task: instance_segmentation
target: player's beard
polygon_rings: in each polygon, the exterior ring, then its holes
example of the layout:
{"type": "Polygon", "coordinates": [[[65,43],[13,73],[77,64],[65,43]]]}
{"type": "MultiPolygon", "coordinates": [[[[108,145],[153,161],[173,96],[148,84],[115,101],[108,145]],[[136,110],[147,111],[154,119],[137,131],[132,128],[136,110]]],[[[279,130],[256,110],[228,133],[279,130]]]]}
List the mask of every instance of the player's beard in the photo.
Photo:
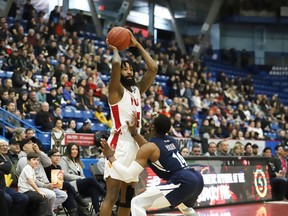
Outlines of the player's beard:
{"type": "Polygon", "coordinates": [[[129,87],[137,85],[136,84],[134,77],[131,78],[133,79],[127,79],[127,77],[126,77],[121,74],[121,79],[120,80],[121,84],[125,87],[129,87]]]}

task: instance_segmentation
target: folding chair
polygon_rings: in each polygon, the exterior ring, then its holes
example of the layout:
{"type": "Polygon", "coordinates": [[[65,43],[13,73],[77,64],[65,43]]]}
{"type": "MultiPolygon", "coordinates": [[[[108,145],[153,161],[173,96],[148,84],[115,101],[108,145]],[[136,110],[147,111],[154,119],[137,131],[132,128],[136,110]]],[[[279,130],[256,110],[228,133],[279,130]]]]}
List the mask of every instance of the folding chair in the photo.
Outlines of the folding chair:
{"type": "MultiPolygon", "coordinates": [[[[96,177],[96,179],[102,187],[106,189],[106,185],[105,181],[103,177],[104,177],[103,172],[100,171],[102,170],[100,170],[98,165],[97,164],[100,161],[101,164],[103,162],[101,158],[96,164],[91,164],[89,164],[89,170],[91,174],[95,179],[96,177]]],[[[118,207],[117,202],[116,204],[113,208],[112,212],[112,216],[117,216],[117,211],[118,207]]],[[[99,201],[100,203],[103,202],[104,198],[104,197],[105,196],[101,197],[99,201]]],[[[101,207],[101,204],[100,205],[101,207]]]]}

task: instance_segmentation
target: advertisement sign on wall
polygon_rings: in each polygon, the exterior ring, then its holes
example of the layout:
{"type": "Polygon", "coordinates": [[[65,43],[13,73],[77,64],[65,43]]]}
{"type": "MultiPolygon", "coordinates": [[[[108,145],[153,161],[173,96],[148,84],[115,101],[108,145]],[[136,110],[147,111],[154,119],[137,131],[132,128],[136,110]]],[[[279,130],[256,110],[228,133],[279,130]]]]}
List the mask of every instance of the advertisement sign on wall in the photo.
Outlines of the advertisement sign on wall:
{"type": "MultiPolygon", "coordinates": [[[[197,157],[199,158],[187,159],[187,164],[197,170],[202,174],[204,181],[204,188],[197,201],[196,206],[200,207],[238,203],[243,203],[259,201],[271,200],[272,198],[267,164],[267,160],[265,158],[247,157],[240,158],[234,157],[215,157],[211,159],[211,157],[197,157]]],[[[156,176],[152,170],[148,167],[146,170],[148,175],[146,179],[147,181],[146,187],[155,186],[166,182],[157,176],[156,176]]]]}

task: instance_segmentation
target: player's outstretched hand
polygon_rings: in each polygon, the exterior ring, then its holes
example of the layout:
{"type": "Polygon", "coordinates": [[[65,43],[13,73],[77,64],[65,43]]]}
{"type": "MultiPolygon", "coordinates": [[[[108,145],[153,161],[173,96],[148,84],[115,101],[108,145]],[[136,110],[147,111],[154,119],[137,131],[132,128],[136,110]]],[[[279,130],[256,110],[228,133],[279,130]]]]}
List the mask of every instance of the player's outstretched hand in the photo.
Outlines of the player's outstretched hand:
{"type": "Polygon", "coordinates": [[[131,31],[129,31],[131,38],[131,42],[130,46],[135,47],[140,43],[136,40],[136,39],[131,31]]]}
{"type": "Polygon", "coordinates": [[[106,44],[108,49],[111,50],[117,50],[118,52],[118,49],[114,46],[109,43],[108,39],[106,39],[106,44]]]}
{"type": "Polygon", "coordinates": [[[135,112],[132,113],[132,118],[131,122],[127,121],[126,120],[127,127],[128,125],[128,130],[129,130],[131,134],[133,134],[137,133],[137,121],[138,123],[137,113],[135,112]]]}
{"type": "Polygon", "coordinates": [[[111,149],[109,145],[105,139],[101,139],[100,143],[101,145],[102,146],[98,148],[102,151],[103,155],[107,158],[113,156],[115,152],[113,149],[111,149]]]}

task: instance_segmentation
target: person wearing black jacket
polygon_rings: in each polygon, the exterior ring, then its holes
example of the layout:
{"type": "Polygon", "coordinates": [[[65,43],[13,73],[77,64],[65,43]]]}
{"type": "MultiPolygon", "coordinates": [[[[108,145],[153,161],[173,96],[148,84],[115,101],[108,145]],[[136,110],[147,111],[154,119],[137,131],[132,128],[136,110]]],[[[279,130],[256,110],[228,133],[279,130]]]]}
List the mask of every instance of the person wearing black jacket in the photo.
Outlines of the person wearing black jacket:
{"type": "Polygon", "coordinates": [[[22,68],[18,68],[16,69],[15,69],[13,74],[11,78],[12,80],[13,86],[17,93],[20,93],[23,89],[27,88],[26,84],[28,83],[28,80],[25,75],[26,73],[26,69],[22,68]]]}
{"type": "Polygon", "coordinates": [[[54,126],[54,119],[53,114],[49,112],[49,104],[47,102],[43,102],[45,103],[42,103],[41,110],[40,112],[36,114],[36,117],[35,122],[37,126],[41,126],[42,131],[51,131],[54,126]]]}
{"type": "MultiPolygon", "coordinates": [[[[27,195],[18,192],[12,188],[6,186],[5,178],[5,174],[10,174],[12,168],[12,164],[9,160],[8,155],[6,158],[5,154],[6,156],[8,152],[8,144],[6,141],[2,140],[1,142],[0,140],[0,191],[3,191],[6,202],[7,208],[8,206],[9,215],[18,216],[22,216],[24,212],[29,200],[27,195]]],[[[2,207],[1,209],[1,216],[2,214],[2,207]]]]}
{"type": "Polygon", "coordinates": [[[284,199],[285,197],[288,198],[288,180],[284,177],[284,173],[282,167],[281,160],[277,157],[272,157],[271,151],[272,153],[272,151],[270,147],[265,147],[263,150],[263,156],[269,157],[268,158],[268,169],[272,191],[272,199],[275,200],[279,201],[284,199]]]}

